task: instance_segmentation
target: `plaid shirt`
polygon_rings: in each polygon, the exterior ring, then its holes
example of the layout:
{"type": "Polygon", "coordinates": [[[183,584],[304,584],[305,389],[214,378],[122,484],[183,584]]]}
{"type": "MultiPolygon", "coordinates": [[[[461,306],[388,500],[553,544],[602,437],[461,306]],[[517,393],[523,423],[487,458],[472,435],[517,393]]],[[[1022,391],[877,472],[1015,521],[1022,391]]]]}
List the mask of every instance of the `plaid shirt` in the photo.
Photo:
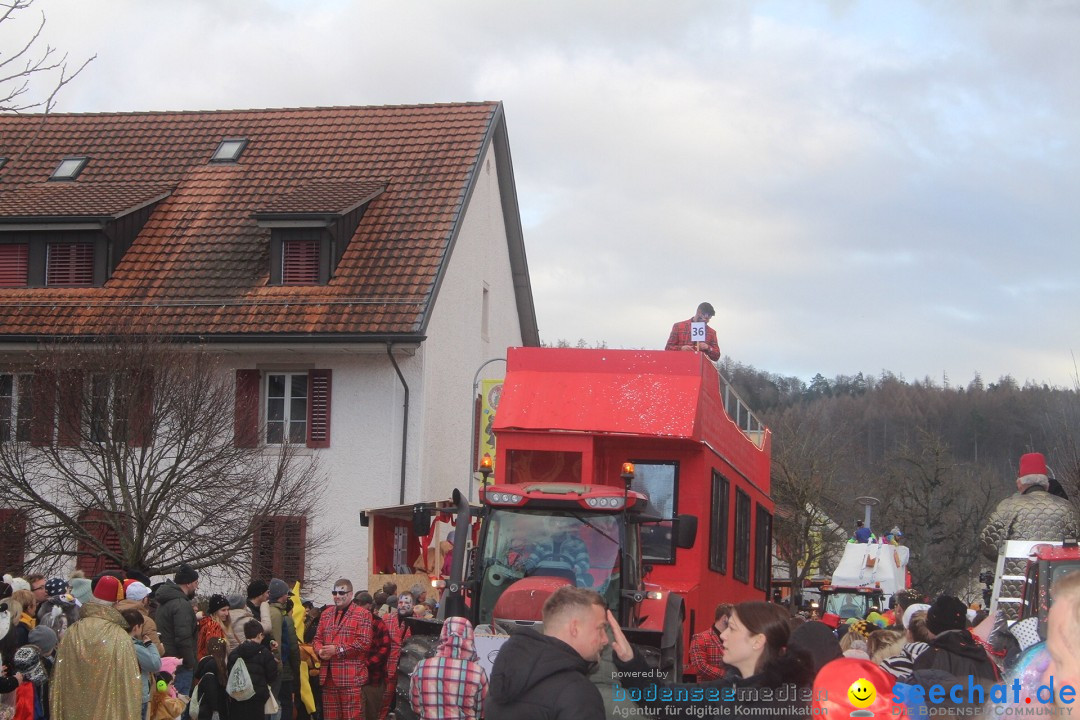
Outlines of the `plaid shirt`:
{"type": "MultiPolygon", "coordinates": [[[[691,318],[674,324],[664,350],[680,350],[685,346],[692,346],[691,338],[691,323],[695,320],[691,318]]],[[[707,348],[703,351],[709,358],[715,362],[719,360],[720,356],[716,331],[706,324],[706,342],[707,348]]]]}
{"type": "Polygon", "coordinates": [[[390,641],[386,625],[382,618],[373,615],[372,634],[372,642],[368,656],[368,685],[382,685],[386,683],[387,669],[387,662],[390,650],[390,641]]]}
{"type": "Polygon", "coordinates": [[[471,624],[465,618],[451,617],[444,623],[436,655],[420,662],[413,673],[410,685],[410,702],[413,709],[423,720],[437,720],[472,719],[482,716],[484,699],[488,688],[487,674],[477,661],[471,624]]]}
{"type": "Polygon", "coordinates": [[[689,654],[689,669],[696,674],[698,682],[715,680],[724,676],[725,672],[725,667],[723,659],[724,650],[720,635],[714,625],[706,630],[692,636],[689,654]]]}
{"type": "Polygon", "coordinates": [[[368,655],[372,642],[372,614],[365,609],[350,603],[342,613],[335,605],[322,613],[313,644],[316,654],[325,645],[337,645],[340,654],[321,662],[321,677],[324,684],[328,682],[341,687],[354,686],[358,688],[368,682],[368,655]]]}
{"type": "Polygon", "coordinates": [[[387,676],[396,674],[398,663],[403,643],[411,634],[405,623],[405,619],[395,610],[383,618],[385,622],[390,644],[386,668],[387,676]]]}

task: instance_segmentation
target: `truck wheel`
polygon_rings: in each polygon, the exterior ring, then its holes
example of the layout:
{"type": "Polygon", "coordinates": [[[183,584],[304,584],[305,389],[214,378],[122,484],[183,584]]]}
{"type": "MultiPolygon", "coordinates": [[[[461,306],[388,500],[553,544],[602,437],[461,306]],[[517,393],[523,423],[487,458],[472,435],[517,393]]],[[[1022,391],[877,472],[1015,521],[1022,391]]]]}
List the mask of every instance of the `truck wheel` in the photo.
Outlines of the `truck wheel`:
{"type": "Polygon", "coordinates": [[[434,656],[438,641],[438,636],[420,635],[415,634],[406,639],[402,647],[397,670],[397,684],[395,696],[395,703],[394,716],[397,720],[417,720],[418,716],[412,710],[409,697],[411,675],[421,660],[434,656]]]}

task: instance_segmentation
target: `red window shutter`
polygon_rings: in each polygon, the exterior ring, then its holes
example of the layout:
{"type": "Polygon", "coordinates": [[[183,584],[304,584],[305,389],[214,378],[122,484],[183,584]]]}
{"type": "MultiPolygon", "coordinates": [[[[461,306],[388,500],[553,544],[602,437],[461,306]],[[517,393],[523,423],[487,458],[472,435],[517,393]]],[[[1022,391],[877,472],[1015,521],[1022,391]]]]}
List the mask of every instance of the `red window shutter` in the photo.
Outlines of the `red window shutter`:
{"type": "Polygon", "coordinates": [[[308,431],[307,446],[313,448],[330,448],[331,383],[331,370],[326,370],[313,370],[309,372],[308,396],[308,412],[307,425],[308,431]]]}
{"type": "Polygon", "coordinates": [[[46,285],[58,287],[80,287],[93,285],[94,255],[94,243],[53,243],[48,245],[47,256],[46,285]]]}
{"type": "Polygon", "coordinates": [[[33,375],[31,438],[31,445],[39,447],[47,446],[52,443],[55,424],[56,398],[55,373],[49,371],[39,371],[33,375]]]}
{"type": "Polygon", "coordinates": [[[6,572],[19,573],[24,569],[25,557],[27,516],[24,510],[8,508],[1,508],[0,513],[0,567],[6,572]]]}
{"type": "Polygon", "coordinates": [[[303,584],[305,567],[306,527],[306,516],[283,518],[282,548],[279,555],[281,559],[280,568],[275,576],[284,580],[290,587],[299,580],[303,584]]]}
{"type": "Polygon", "coordinates": [[[78,544],[78,557],[75,566],[89,578],[109,570],[120,570],[121,566],[117,559],[121,554],[121,543],[118,531],[109,522],[106,512],[98,509],[83,510],[79,516],[79,523],[112,557],[104,553],[91,541],[81,538],[78,544]]]}
{"type": "Polygon", "coordinates": [[[0,287],[26,287],[28,280],[28,244],[0,244],[0,287]]]}
{"type": "Polygon", "coordinates": [[[252,553],[252,573],[251,577],[264,579],[276,577],[274,570],[275,542],[277,534],[277,527],[276,518],[272,516],[262,516],[255,519],[254,526],[252,553]]]}
{"type": "Polygon", "coordinates": [[[59,404],[57,441],[60,446],[78,446],[82,439],[81,416],[84,399],[83,388],[83,374],[79,371],[64,371],[59,376],[59,404]]]}
{"type": "Polygon", "coordinates": [[[320,240],[283,240],[282,245],[282,285],[314,285],[319,283],[319,273],[320,259],[319,254],[320,240]]]}
{"type": "Polygon", "coordinates": [[[153,404],[154,378],[152,369],[141,369],[132,372],[131,380],[132,384],[132,393],[129,402],[127,431],[128,435],[127,440],[128,444],[135,447],[145,447],[151,445],[153,433],[153,404]]]}
{"type": "Polygon", "coordinates": [[[260,371],[251,369],[241,369],[236,371],[236,392],[234,414],[234,443],[236,447],[258,447],[260,375],[260,371]]]}

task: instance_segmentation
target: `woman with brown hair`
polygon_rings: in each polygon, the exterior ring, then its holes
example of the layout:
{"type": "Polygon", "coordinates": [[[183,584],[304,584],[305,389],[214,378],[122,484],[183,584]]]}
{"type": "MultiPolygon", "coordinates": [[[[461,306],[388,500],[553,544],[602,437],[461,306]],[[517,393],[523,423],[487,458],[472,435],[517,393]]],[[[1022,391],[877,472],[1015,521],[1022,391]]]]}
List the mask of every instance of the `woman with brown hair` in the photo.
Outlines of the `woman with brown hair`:
{"type": "Polygon", "coordinates": [[[220,594],[214,594],[209,599],[207,613],[199,620],[197,640],[197,656],[200,660],[209,654],[209,641],[214,638],[220,638],[224,640],[230,636],[231,632],[230,606],[227,598],[220,594]]]}
{"type": "Polygon", "coordinates": [[[609,622],[613,635],[612,647],[616,656],[617,682],[642,692],[629,692],[626,696],[645,706],[662,710],[665,717],[701,717],[703,712],[722,715],[738,713],[735,708],[745,706],[784,708],[808,707],[814,674],[812,662],[805,652],[787,647],[790,637],[789,615],[782,606],[755,601],[736,604],[726,629],[721,635],[725,649],[724,662],[729,667],[723,678],[703,684],[654,683],[655,675],[639,652],[631,647],[609,612],[609,622]],[[657,693],[650,692],[653,684],[657,684],[657,693]]]}

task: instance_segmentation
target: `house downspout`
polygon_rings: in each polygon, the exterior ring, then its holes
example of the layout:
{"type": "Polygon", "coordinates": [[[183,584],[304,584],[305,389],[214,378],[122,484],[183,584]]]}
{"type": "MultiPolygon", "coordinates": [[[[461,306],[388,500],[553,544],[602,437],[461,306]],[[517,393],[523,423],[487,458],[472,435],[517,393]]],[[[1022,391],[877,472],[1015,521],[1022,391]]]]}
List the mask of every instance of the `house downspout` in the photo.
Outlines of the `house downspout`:
{"type": "Polygon", "coordinates": [[[405,505],[406,476],[406,467],[408,436],[409,406],[410,389],[392,352],[393,343],[387,342],[387,354],[399,378],[404,390],[403,422],[401,452],[400,486],[399,499],[399,504],[405,505]]]}

